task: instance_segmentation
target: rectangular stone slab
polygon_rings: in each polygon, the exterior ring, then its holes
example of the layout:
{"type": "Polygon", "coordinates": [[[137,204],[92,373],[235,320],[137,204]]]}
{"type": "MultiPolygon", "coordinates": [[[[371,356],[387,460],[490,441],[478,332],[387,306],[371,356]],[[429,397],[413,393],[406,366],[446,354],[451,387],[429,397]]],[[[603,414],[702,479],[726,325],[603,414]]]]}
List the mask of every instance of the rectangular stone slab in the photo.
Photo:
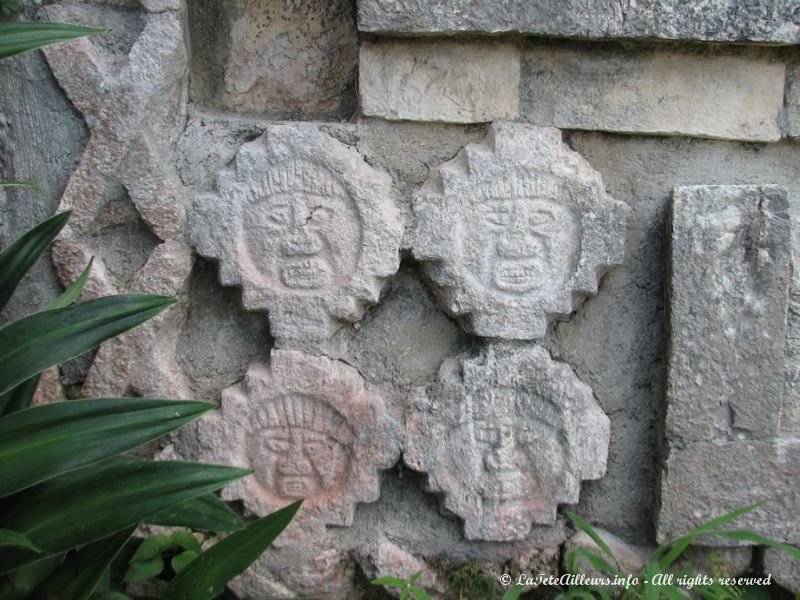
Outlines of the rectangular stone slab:
{"type": "Polygon", "coordinates": [[[705,441],[716,439],[771,438],[777,434],[783,394],[787,302],[791,271],[791,235],[786,191],[776,186],[687,186],[674,188],[672,205],[671,241],[670,310],[666,436],[670,439],[705,441]]]}
{"type": "Polygon", "coordinates": [[[785,132],[788,137],[796,138],[800,138],[800,62],[795,62],[787,67],[785,110],[785,132]]]}
{"type": "Polygon", "coordinates": [[[368,116],[375,116],[393,120],[406,120],[463,123],[484,122],[502,119],[514,119],[519,113],[520,60],[518,48],[512,44],[473,41],[468,43],[448,41],[398,41],[363,43],[360,50],[359,77],[359,90],[362,112],[368,116]]]}
{"type": "Polygon", "coordinates": [[[592,44],[563,46],[535,45],[523,53],[522,108],[523,118],[538,125],[554,126],[559,128],[674,135],[755,141],[777,141],[781,136],[779,124],[784,101],[785,64],[741,53],[715,53],[704,55],[674,51],[609,48],[600,53],[592,44]]]}
{"type": "MultiPolygon", "coordinates": [[[[658,539],[662,541],[680,536],[702,523],[747,505],[771,498],[769,503],[755,511],[736,520],[728,529],[746,528],[780,541],[792,544],[800,543],[800,489],[797,479],[800,468],[800,439],[750,442],[691,443],[684,447],[672,446],[662,479],[662,504],[658,521],[658,539]]],[[[712,545],[733,545],[733,541],[713,538],[701,542],[712,545]]]]}
{"type": "Polygon", "coordinates": [[[684,0],[640,0],[636,2],[568,0],[553,2],[532,2],[528,0],[506,0],[499,2],[486,2],[479,0],[359,0],[359,28],[363,31],[390,33],[520,32],[539,35],[596,39],[621,38],[647,38],[731,42],[767,42],[781,44],[795,44],[800,42],[800,11],[795,0],[775,0],[771,2],[748,2],[744,0],[708,0],[701,2],[688,2],[684,0]]]}

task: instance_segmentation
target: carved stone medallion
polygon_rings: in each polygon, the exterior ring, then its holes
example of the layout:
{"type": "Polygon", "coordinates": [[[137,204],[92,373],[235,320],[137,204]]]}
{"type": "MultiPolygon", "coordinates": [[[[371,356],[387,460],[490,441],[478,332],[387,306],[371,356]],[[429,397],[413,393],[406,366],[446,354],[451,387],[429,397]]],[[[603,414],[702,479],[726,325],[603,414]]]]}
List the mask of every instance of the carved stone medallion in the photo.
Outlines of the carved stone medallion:
{"type": "Polygon", "coordinates": [[[377,302],[383,282],[395,273],[399,265],[398,251],[403,230],[402,218],[390,195],[391,182],[388,175],[370,167],[355,150],[309,124],[274,125],[261,137],[240,147],[233,169],[222,171],[217,178],[218,195],[209,195],[196,199],[192,221],[192,239],[200,254],[220,260],[220,280],[225,285],[242,285],[244,307],[253,310],[269,309],[271,329],[279,344],[284,340],[323,340],[344,323],[359,320],[368,305],[377,302]]]}
{"type": "Polygon", "coordinates": [[[343,363],[294,351],[272,350],[270,364],[253,364],[242,382],[223,391],[221,409],[198,423],[199,458],[250,467],[255,471],[253,475],[231,485],[223,491],[223,498],[242,500],[249,511],[263,516],[298,499],[305,499],[302,511],[311,521],[340,526],[351,526],[356,503],[376,501],[379,496],[379,470],[391,467],[399,458],[399,429],[383,412],[379,399],[368,394],[358,372],[343,363]]]}
{"type": "Polygon", "coordinates": [[[483,336],[517,339],[534,339],[544,336],[549,318],[569,315],[584,296],[596,293],[598,278],[605,268],[622,262],[627,205],[612,198],[605,192],[599,173],[562,142],[560,131],[521,124],[495,123],[483,143],[468,145],[457,157],[439,167],[426,182],[414,202],[416,226],[412,249],[435,288],[443,307],[452,315],[460,318],[467,331],[483,336]]]}
{"type": "Polygon", "coordinates": [[[533,523],[553,525],[558,504],[578,502],[581,480],[601,478],[605,472],[610,430],[609,420],[594,400],[592,390],[578,379],[567,364],[553,361],[544,347],[491,344],[475,357],[462,356],[451,364],[444,363],[439,375],[439,380],[416,398],[407,418],[407,446],[405,461],[414,469],[428,473],[431,491],[444,493],[443,503],[446,508],[464,519],[466,538],[504,541],[525,539],[533,523]]]}

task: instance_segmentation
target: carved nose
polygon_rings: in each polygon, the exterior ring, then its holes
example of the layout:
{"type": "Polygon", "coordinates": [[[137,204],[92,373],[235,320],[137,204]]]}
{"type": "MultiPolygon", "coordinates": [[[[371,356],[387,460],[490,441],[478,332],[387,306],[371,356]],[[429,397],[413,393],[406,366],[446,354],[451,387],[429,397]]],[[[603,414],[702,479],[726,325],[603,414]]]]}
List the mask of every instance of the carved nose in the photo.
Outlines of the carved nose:
{"type": "Polygon", "coordinates": [[[515,258],[537,256],[542,250],[542,244],[540,239],[536,236],[529,233],[517,232],[511,232],[500,239],[497,245],[497,254],[503,258],[515,258]]]}
{"type": "Polygon", "coordinates": [[[311,463],[302,451],[302,448],[293,448],[290,452],[278,466],[279,472],[283,475],[292,475],[301,476],[311,474],[312,470],[311,463]]]}
{"type": "Polygon", "coordinates": [[[319,239],[304,232],[299,233],[299,234],[289,238],[284,243],[284,249],[288,256],[311,256],[319,253],[321,245],[319,239]]]}

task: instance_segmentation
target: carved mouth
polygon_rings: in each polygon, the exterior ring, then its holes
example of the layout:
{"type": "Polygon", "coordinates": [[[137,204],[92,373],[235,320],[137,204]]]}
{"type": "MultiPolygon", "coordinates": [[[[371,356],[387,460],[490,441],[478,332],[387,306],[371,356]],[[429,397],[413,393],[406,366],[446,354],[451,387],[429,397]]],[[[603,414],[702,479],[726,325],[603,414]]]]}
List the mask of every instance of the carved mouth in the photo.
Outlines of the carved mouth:
{"type": "Polygon", "coordinates": [[[529,258],[528,260],[512,261],[507,260],[499,262],[495,266],[493,276],[495,285],[500,289],[506,291],[524,292],[540,287],[543,283],[540,279],[542,270],[535,260],[529,258]]]}
{"type": "Polygon", "coordinates": [[[287,287],[297,289],[315,289],[323,287],[328,284],[330,277],[330,270],[326,263],[319,258],[308,258],[301,261],[294,262],[284,267],[281,271],[281,280],[287,287]]]}
{"type": "Polygon", "coordinates": [[[284,476],[281,481],[281,492],[284,497],[293,498],[300,498],[308,496],[312,490],[312,485],[307,477],[291,477],[284,476]]]}

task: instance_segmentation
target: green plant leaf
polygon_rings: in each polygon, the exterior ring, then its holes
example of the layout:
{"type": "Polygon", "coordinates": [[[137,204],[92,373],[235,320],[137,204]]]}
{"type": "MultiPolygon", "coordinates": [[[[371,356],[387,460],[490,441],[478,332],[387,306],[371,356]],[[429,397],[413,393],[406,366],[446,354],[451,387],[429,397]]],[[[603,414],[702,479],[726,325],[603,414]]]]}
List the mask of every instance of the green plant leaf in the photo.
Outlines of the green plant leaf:
{"type": "Polygon", "coordinates": [[[373,585],[381,586],[398,587],[402,588],[406,586],[406,581],[402,579],[394,577],[383,577],[381,578],[377,578],[369,582],[373,585]]]}
{"type": "Polygon", "coordinates": [[[517,600],[520,596],[525,591],[525,587],[521,585],[515,585],[508,588],[502,596],[502,600],[517,600]]]}
{"type": "Polygon", "coordinates": [[[412,596],[418,600],[431,600],[430,596],[425,590],[415,587],[411,589],[412,596]]]}
{"type": "Polygon", "coordinates": [[[53,572],[59,567],[65,558],[65,554],[57,554],[18,569],[4,577],[0,577],[0,600],[29,600],[34,590],[53,572]]]}
{"type": "Polygon", "coordinates": [[[0,497],[6,496],[48,479],[136,447],[176,429],[214,408],[213,404],[196,402],[137,398],[115,398],[81,400],[52,403],[12,414],[0,418],[0,497]]]}
{"type": "Polygon", "coordinates": [[[42,187],[38,185],[31,182],[18,180],[0,180],[0,188],[5,187],[16,187],[21,188],[32,189],[44,193],[45,191],[42,187]]]}
{"type": "Polygon", "coordinates": [[[177,301],[173,298],[154,295],[130,294],[98,298],[84,303],[64,308],[37,313],[7,324],[0,328],[0,395],[45,369],[85,353],[107,340],[149,319],[177,301]]]}
{"type": "Polygon", "coordinates": [[[198,554],[202,552],[202,547],[190,530],[183,529],[173,532],[170,538],[173,543],[181,547],[182,549],[192,551],[198,553],[198,554]]]}
{"type": "Polygon", "coordinates": [[[654,551],[649,560],[657,561],[660,570],[665,571],[685,550],[695,539],[704,535],[714,534],[714,530],[725,524],[730,522],[743,515],[753,511],[766,504],[770,500],[764,500],[727,513],[717,518],[704,523],[692,530],[687,534],[675,540],[663,543],[654,551]]]}
{"type": "MultiPolygon", "coordinates": [[[[0,527],[11,527],[27,537],[46,554],[57,553],[92,542],[137,524],[146,516],[167,507],[210,492],[250,473],[250,470],[221,466],[182,462],[158,462],[134,459],[112,459],[76,470],[45,482],[9,498],[0,512],[0,527]]],[[[0,575],[38,559],[36,555],[26,551],[14,549],[0,554],[0,575]]]]}
{"type": "Polygon", "coordinates": [[[730,530],[728,531],[716,531],[714,535],[738,541],[745,541],[760,545],[768,546],[782,551],[794,558],[795,560],[800,561],[800,550],[785,544],[776,541],[748,530],[730,530]]]}
{"type": "Polygon", "coordinates": [[[244,527],[244,523],[236,513],[214,494],[208,494],[201,497],[195,498],[175,506],[170,507],[146,518],[145,522],[156,525],[175,527],[187,527],[193,530],[223,532],[232,531],[244,527]]]}
{"type": "Polygon", "coordinates": [[[607,575],[617,575],[621,577],[622,575],[618,570],[602,557],[588,549],[580,547],[575,549],[577,555],[585,559],[596,569],[607,575]]]}
{"type": "Polygon", "coordinates": [[[104,32],[108,30],[69,24],[42,22],[18,22],[0,22],[0,59],[40,48],[51,44],[104,32]]]}
{"type": "Polygon", "coordinates": [[[144,539],[139,545],[136,551],[129,561],[131,564],[138,561],[147,561],[157,557],[172,546],[172,542],[165,534],[154,534],[144,539]]]}
{"type": "MultiPolygon", "coordinates": [[[[0,253],[0,311],[4,308],[17,286],[19,282],[57,235],[63,227],[70,215],[70,210],[58,214],[38,224],[23,234],[0,253]]],[[[6,24],[0,22],[0,26],[6,24]]]]}
{"type": "MultiPolygon", "coordinates": [[[[4,394],[0,398],[0,417],[30,407],[33,398],[40,379],[40,374],[37,374],[4,394]]],[[[93,256],[81,275],[67,290],[54,300],[36,312],[65,307],[76,301],[83,289],[88,278],[93,261],[93,256]]]]}
{"type": "Polygon", "coordinates": [[[124,581],[129,582],[136,582],[145,581],[156,577],[164,571],[166,565],[163,558],[159,555],[148,559],[139,560],[131,562],[124,576],[124,581]]]}
{"type": "Polygon", "coordinates": [[[31,597],[35,599],[85,600],[91,596],[109,566],[133,532],[133,527],[85,546],[78,550],[68,554],[65,560],[35,591],[31,597]]]}
{"type": "Polygon", "coordinates": [[[37,547],[25,536],[12,530],[4,529],[0,529],[0,547],[7,546],[13,546],[27,549],[37,553],[41,553],[41,550],[37,547]]]}
{"type": "Polygon", "coordinates": [[[621,569],[620,565],[610,548],[597,532],[591,527],[588,522],[576,514],[566,510],[567,515],[574,524],[590,536],[590,537],[601,550],[612,560],[613,560],[617,570],[611,571],[615,573],[621,569]]]}
{"type": "Polygon", "coordinates": [[[190,550],[187,550],[173,557],[171,561],[171,566],[176,574],[184,570],[193,560],[199,556],[199,552],[190,550]]]}
{"type": "Polygon", "coordinates": [[[29,407],[35,394],[40,378],[40,374],[37,374],[29,379],[21,383],[1,396],[0,397],[0,417],[22,410],[29,407]]]}
{"type": "Polygon", "coordinates": [[[263,553],[290,522],[303,502],[298,501],[250,524],[246,527],[229,535],[190,563],[169,585],[163,595],[166,600],[211,600],[221,592],[228,581],[243,571],[263,553]]]}
{"type": "Polygon", "coordinates": [[[95,258],[91,257],[87,265],[77,280],[64,292],[55,299],[35,312],[41,312],[60,308],[64,308],[76,302],[82,291],[87,281],[95,258]]]}

